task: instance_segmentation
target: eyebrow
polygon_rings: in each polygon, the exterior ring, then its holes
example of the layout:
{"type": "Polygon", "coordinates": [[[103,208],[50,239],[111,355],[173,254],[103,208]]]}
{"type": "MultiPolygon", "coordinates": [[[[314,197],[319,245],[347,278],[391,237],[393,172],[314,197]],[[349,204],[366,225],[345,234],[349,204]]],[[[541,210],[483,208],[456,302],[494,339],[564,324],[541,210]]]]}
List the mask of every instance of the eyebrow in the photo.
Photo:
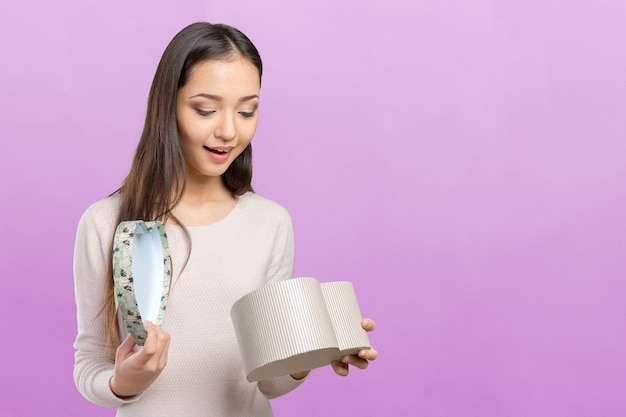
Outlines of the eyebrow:
{"type": "MultiPolygon", "coordinates": [[[[223,100],[221,96],[214,95],[212,94],[201,93],[190,97],[188,98],[190,99],[198,97],[202,97],[213,100],[217,101],[221,101],[223,100]]],[[[259,95],[248,95],[250,96],[245,96],[239,99],[239,102],[243,102],[248,101],[254,99],[259,99],[259,95]]]]}

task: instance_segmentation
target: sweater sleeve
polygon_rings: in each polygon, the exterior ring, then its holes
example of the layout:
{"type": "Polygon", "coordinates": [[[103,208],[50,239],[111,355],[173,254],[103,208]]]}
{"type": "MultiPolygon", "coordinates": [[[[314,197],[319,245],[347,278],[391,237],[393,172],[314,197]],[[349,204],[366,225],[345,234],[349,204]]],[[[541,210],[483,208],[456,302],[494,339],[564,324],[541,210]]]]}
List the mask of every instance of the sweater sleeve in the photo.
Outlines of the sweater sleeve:
{"type": "MultiPolygon", "coordinates": [[[[294,235],[292,221],[287,211],[283,209],[282,215],[275,239],[270,264],[268,269],[267,280],[268,283],[280,280],[291,279],[294,269],[294,235]]],[[[258,389],[269,399],[275,398],[286,394],[301,385],[306,378],[300,380],[296,380],[289,375],[258,381],[258,389]]]]}
{"type": "Polygon", "coordinates": [[[113,376],[115,355],[105,350],[105,317],[100,312],[103,298],[104,282],[106,278],[107,264],[110,260],[110,248],[114,231],[115,214],[96,203],[85,212],[79,221],[75,243],[73,270],[74,276],[75,297],[77,310],[77,335],[74,345],[75,352],[74,379],[77,389],[88,400],[100,406],[115,407],[139,398],[134,396],[131,400],[123,400],[114,395],[109,386],[109,380],[113,376]]]}
{"type": "Polygon", "coordinates": [[[267,284],[279,280],[284,280],[292,278],[294,270],[294,233],[291,218],[285,209],[281,207],[281,215],[274,241],[270,262],[267,273],[267,284]]]}

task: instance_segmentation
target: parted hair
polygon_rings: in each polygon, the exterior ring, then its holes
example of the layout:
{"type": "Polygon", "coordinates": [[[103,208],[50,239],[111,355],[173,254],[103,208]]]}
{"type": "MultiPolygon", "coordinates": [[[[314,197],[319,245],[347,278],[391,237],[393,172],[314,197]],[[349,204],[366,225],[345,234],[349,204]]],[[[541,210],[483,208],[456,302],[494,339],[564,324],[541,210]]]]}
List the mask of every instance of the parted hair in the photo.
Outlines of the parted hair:
{"type": "MultiPolygon", "coordinates": [[[[180,200],[186,188],[187,178],[186,166],[179,138],[176,114],[177,93],[188,81],[192,69],[200,63],[209,60],[229,59],[235,56],[241,56],[249,60],[258,70],[260,80],[262,75],[262,62],[257,49],[247,36],[237,29],[228,25],[199,22],[185,27],[170,41],[159,62],[149,93],[144,127],[129,172],[122,185],[116,192],[121,195],[121,205],[117,223],[130,220],[159,221],[165,222],[170,220],[184,228],[171,212],[180,200]]],[[[225,186],[236,196],[252,190],[252,149],[250,143],[222,176],[225,186]]],[[[106,346],[112,349],[120,343],[117,327],[117,319],[111,261],[108,270],[101,313],[106,316],[106,346]]]]}

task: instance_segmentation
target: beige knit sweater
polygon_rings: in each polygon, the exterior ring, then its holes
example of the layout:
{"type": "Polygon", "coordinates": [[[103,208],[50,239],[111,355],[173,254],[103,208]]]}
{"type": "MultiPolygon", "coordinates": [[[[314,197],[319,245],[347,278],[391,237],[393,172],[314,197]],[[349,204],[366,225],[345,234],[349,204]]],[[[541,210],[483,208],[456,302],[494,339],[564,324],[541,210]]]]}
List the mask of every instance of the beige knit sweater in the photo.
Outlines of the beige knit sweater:
{"type": "Polygon", "coordinates": [[[239,198],[237,205],[226,217],[214,224],[188,228],[192,241],[191,256],[182,274],[180,270],[186,256],[187,246],[181,227],[166,225],[173,266],[173,283],[162,327],[171,334],[168,364],[154,384],[142,394],[129,400],[122,400],[111,392],[108,383],[113,373],[114,356],[104,354],[105,330],[103,317],[98,314],[102,298],[103,282],[110,252],[120,200],[118,195],[100,200],[87,209],[79,222],[75,244],[74,273],[78,331],[74,346],[76,350],[75,356],[74,379],[77,387],[84,397],[96,404],[107,407],[118,407],[117,416],[149,417],[242,416],[273,416],[268,399],[282,395],[294,389],[301,383],[288,376],[252,383],[246,380],[230,316],[230,308],[239,297],[271,281],[291,278],[293,271],[293,232],[291,220],[286,210],[277,204],[253,193],[247,193],[239,198]]]}

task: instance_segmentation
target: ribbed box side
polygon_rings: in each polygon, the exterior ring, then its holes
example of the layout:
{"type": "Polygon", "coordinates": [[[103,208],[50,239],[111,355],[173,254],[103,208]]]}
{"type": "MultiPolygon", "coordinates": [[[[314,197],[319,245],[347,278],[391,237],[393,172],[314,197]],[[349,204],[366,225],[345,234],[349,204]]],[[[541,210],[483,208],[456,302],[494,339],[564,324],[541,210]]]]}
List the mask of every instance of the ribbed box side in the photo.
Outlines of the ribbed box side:
{"type": "Polygon", "coordinates": [[[338,343],[341,354],[354,353],[360,349],[370,347],[370,345],[367,333],[361,326],[362,317],[354,289],[352,283],[347,281],[338,281],[334,282],[325,282],[320,285],[323,294],[338,343]]]}
{"type": "Polygon", "coordinates": [[[314,278],[296,278],[277,282],[261,288],[243,297],[234,304],[231,314],[247,373],[269,363],[309,352],[327,348],[339,348],[334,330],[319,283],[314,278]]]}

